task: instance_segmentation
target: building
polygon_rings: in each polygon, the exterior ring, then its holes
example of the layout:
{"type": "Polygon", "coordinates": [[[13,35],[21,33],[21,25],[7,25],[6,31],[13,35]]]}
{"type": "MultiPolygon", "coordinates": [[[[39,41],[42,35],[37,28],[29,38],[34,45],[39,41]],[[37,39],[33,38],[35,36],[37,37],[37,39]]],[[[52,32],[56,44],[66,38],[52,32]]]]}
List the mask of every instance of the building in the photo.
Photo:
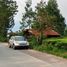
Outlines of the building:
{"type": "MultiPolygon", "coordinates": [[[[44,35],[47,37],[60,37],[60,34],[49,27],[50,28],[46,28],[43,32],[43,36],[44,35]]],[[[34,29],[28,29],[24,31],[26,32],[26,34],[34,35],[34,36],[38,37],[40,34],[40,32],[34,29]]]]}

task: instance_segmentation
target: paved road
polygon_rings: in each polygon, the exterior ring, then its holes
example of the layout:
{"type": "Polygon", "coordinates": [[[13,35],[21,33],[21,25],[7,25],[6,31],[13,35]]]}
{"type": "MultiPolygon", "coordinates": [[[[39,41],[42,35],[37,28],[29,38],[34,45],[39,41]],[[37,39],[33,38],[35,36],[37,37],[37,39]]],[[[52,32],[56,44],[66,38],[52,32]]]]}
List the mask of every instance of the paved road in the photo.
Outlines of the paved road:
{"type": "Polygon", "coordinates": [[[50,55],[48,56],[47,54],[43,54],[39,52],[33,51],[33,50],[13,50],[13,49],[11,49],[6,46],[7,44],[6,43],[0,43],[0,67],[67,67],[67,60],[64,59],[59,59],[59,58],[53,57],[53,58],[51,58],[52,57],[52,55],[50,55]],[[49,59],[49,56],[50,56],[51,59],[49,59]],[[46,57],[44,58],[44,56],[46,57]],[[62,62],[62,60],[64,61],[62,62]],[[63,62],[65,62],[63,63],[63,62]],[[59,61],[58,60],[59,60],[59,61]],[[60,61],[61,61],[61,62],[60,61]]]}

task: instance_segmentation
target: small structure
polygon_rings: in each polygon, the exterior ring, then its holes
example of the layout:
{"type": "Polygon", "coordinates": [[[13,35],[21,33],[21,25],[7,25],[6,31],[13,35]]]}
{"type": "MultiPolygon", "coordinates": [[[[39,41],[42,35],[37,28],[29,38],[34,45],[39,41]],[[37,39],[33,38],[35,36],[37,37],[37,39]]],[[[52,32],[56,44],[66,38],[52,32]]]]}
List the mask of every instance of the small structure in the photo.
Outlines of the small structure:
{"type": "MultiPolygon", "coordinates": [[[[60,34],[49,27],[50,28],[46,28],[43,32],[43,36],[44,35],[47,37],[60,37],[60,34]]],[[[33,35],[37,37],[40,35],[40,32],[34,29],[27,29],[26,31],[26,35],[27,34],[33,35]]]]}
{"type": "Polygon", "coordinates": [[[34,29],[30,29],[28,32],[37,37],[38,36],[40,35],[40,32],[34,29]]]}
{"type": "Polygon", "coordinates": [[[46,28],[43,32],[43,34],[47,37],[60,37],[60,34],[49,27],[50,28],[46,28]]]}

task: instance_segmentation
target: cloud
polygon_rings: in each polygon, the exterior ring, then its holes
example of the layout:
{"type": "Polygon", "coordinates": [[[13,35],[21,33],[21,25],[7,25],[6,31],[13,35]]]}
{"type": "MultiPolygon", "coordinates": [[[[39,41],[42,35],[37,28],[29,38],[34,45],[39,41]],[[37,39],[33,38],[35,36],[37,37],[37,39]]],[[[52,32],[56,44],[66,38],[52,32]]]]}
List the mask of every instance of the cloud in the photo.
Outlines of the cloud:
{"type": "Polygon", "coordinates": [[[65,17],[66,21],[66,25],[67,23],[67,0],[57,0],[58,4],[61,14],[65,17]]]}

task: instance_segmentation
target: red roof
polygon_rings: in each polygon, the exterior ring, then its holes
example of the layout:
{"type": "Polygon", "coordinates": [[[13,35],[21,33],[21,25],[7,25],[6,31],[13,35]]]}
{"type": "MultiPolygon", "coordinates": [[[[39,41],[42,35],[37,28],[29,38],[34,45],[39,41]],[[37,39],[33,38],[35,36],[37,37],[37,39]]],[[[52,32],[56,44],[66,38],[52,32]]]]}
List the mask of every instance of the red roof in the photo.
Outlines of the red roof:
{"type": "Polygon", "coordinates": [[[36,36],[39,36],[40,33],[36,30],[32,29],[30,30],[29,31],[29,32],[36,36]]]}
{"type": "MultiPolygon", "coordinates": [[[[44,35],[47,36],[60,36],[60,34],[59,33],[55,31],[50,28],[46,28],[43,32],[44,35]]],[[[40,32],[34,29],[30,29],[29,32],[36,36],[39,36],[40,32]]]]}
{"type": "Polygon", "coordinates": [[[43,30],[44,35],[49,36],[49,35],[52,36],[60,36],[60,34],[59,33],[55,31],[50,28],[46,28],[44,32],[43,30]]]}

